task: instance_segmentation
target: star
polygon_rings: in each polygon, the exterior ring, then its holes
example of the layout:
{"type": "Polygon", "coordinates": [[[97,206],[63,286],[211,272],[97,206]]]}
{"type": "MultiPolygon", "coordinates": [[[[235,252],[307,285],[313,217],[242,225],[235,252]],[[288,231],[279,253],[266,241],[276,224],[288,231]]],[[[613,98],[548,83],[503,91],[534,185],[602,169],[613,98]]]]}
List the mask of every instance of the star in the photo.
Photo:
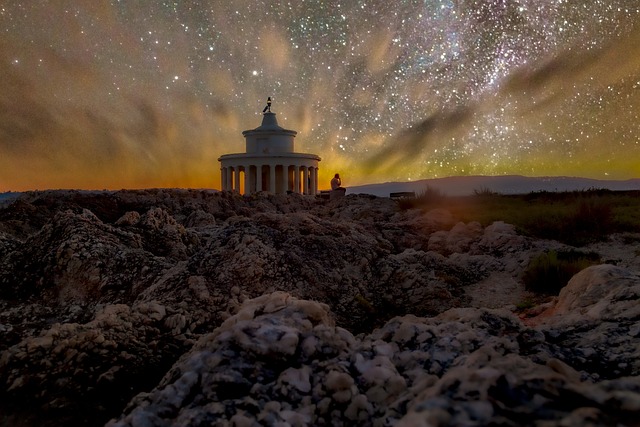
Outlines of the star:
{"type": "Polygon", "coordinates": [[[296,149],[321,155],[320,179],[327,182],[337,170],[352,184],[461,175],[569,175],[623,179],[640,176],[640,24],[640,5],[634,0],[596,0],[578,4],[564,0],[410,0],[399,2],[376,0],[340,1],[231,2],[189,1],[128,2],[110,0],[69,4],[17,1],[0,6],[0,75],[0,191],[46,188],[220,187],[218,156],[243,150],[242,131],[259,125],[266,95],[278,100],[276,113],[283,127],[297,130],[296,149]]]}

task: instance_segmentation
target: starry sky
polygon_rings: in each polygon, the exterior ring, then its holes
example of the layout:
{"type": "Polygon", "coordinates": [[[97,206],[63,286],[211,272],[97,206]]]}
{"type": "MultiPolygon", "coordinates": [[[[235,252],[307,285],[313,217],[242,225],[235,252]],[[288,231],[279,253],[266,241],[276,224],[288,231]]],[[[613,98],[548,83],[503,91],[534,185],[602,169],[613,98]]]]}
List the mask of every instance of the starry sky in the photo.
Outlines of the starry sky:
{"type": "Polygon", "coordinates": [[[321,155],[320,188],[338,171],[347,185],[463,175],[579,176],[608,179],[640,178],[640,2],[636,0],[311,0],[284,1],[236,0],[0,0],[0,191],[58,188],[99,189],[166,187],[220,188],[219,155],[245,151],[241,131],[258,127],[269,95],[281,126],[298,131],[296,151],[321,155]]]}

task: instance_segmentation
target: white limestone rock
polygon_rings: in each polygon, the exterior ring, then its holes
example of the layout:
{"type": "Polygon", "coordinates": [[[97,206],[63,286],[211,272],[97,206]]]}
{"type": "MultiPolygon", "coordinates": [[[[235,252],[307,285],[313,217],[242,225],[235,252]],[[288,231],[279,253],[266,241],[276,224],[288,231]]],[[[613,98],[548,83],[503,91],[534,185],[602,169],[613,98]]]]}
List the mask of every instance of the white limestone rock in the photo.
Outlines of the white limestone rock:
{"type": "Polygon", "coordinates": [[[190,228],[198,228],[214,226],[216,225],[216,221],[215,217],[212,213],[206,212],[201,209],[197,209],[188,216],[185,221],[185,227],[190,228]]]}
{"type": "Polygon", "coordinates": [[[115,223],[115,225],[120,226],[133,226],[139,223],[141,217],[139,213],[136,211],[130,211],[128,212],[127,212],[118,219],[115,223]]]}
{"type": "Polygon", "coordinates": [[[522,295],[512,291],[529,258],[555,243],[522,238],[509,224],[495,223],[483,229],[472,223],[456,225],[447,211],[398,210],[396,203],[384,198],[347,196],[333,204],[302,196],[216,194],[210,191],[161,189],[96,193],[54,192],[30,195],[2,214],[0,241],[0,374],[2,414],[36,425],[98,425],[115,416],[117,425],[185,425],[242,423],[320,425],[391,425],[410,422],[419,425],[522,424],[623,424],[638,417],[639,330],[635,272],[600,266],[577,275],[554,310],[527,327],[507,311],[456,308],[468,305],[470,286],[497,286],[505,305],[522,295]],[[139,219],[114,225],[129,212],[143,212],[139,219]],[[440,249],[429,251],[429,240],[441,235],[440,249]],[[509,278],[509,292],[499,287],[502,278],[509,278]]]}
{"type": "Polygon", "coordinates": [[[500,221],[496,221],[484,229],[482,237],[478,242],[478,250],[482,253],[487,253],[497,255],[511,254],[526,251],[530,246],[530,240],[523,236],[517,234],[514,226],[500,221]]]}
{"type": "MultiPolygon", "coordinates": [[[[332,324],[327,306],[299,300],[281,292],[247,301],[239,313],[213,333],[205,337],[171,369],[157,388],[134,399],[122,417],[109,423],[110,427],[132,426],[142,421],[154,425],[187,425],[200,422],[221,423],[231,420],[249,424],[288,422],[301,425],[458,425],[485,425],[497,422],[507,425],[517,425],[523,422],[592,423],[605,426],[610,420],[632,419],[640,407],[637,397],[640,387],[638,377],[596,383],[583,381],[583,375],[561,360],[548,356],[549,346],[543,335],[526,328],[509,312],[499,310],[455,309],[429,319],[407,316],[395,318],[373,333],[355,338],[332,324]],[[263,328],[273,328],[278,335],[284,326],[301,338],[295,342],[281,344],[299,347],[295,352],[282,351],[279,344],[251,343],[241,336],[263,328]],[[321,351],[302,350],[312,340],[321,351]]],[[[560,355],[568,349],[554,348],[560,355]]]]}
{"type": "Polygon", "coordinates": [[[640,318],[640,278],[639,274],[612,265],[604,264],[589,267],[576,274],[561,291],[554,309],[554,314],[563,316],[562,321],[566,322],[570,316],[583,316],[590,319],[607,320],[616,318],[621,319],[636,319],[640,318]]]}

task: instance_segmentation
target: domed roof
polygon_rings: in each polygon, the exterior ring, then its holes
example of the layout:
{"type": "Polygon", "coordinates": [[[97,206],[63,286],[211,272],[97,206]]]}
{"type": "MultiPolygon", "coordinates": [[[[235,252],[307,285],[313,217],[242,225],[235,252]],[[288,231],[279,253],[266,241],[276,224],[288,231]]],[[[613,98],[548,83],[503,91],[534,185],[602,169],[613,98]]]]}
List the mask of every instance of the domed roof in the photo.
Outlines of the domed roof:
{"type": "Polygon", "coordinates": [[[263,116],[262,122],[260,127],[253,129],[257,131],[262,130],[286,130],[279,126],[276,118],[276,114],[271,112],[266,112],[263,116]]]}
{"type": "Polygon", "coordinates": [[[291,135],[295,136],[297,133],[296,131],[283,128],[279,126],[276,117],[276,113],[271,112],[271,98],[269,97],[267,106],[263,111],[263,117],[262,122],[260,126],[254,129],[246,130],[242,132],[245,137],[249,135],[253,135],[262,133],[275,134],[273,133],[291,135]]]}

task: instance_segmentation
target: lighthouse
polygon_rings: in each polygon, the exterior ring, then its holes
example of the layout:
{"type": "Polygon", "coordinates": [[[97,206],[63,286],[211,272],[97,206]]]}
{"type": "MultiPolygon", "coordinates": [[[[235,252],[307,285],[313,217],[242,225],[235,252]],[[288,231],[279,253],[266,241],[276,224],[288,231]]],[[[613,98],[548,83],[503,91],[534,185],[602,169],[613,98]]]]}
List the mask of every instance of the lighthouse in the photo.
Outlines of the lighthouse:
{"type": "Polygon", "coordinates": [[[234,191],[247,195],[262,191],[277,194],[290,192],[309,195],[316,195],[318,191],[318,165],[321,159],[316,154],[296,153],[294,147],[294,142],[297,132],[280,127],[276,118],[276,114],[271,111],[271,97],[263,111],[262,123],[258,128],[242,131],[246,144],[245,153],[222,154],[218,159],[221,164],[221,179],[223,191],[234,191]]]}

